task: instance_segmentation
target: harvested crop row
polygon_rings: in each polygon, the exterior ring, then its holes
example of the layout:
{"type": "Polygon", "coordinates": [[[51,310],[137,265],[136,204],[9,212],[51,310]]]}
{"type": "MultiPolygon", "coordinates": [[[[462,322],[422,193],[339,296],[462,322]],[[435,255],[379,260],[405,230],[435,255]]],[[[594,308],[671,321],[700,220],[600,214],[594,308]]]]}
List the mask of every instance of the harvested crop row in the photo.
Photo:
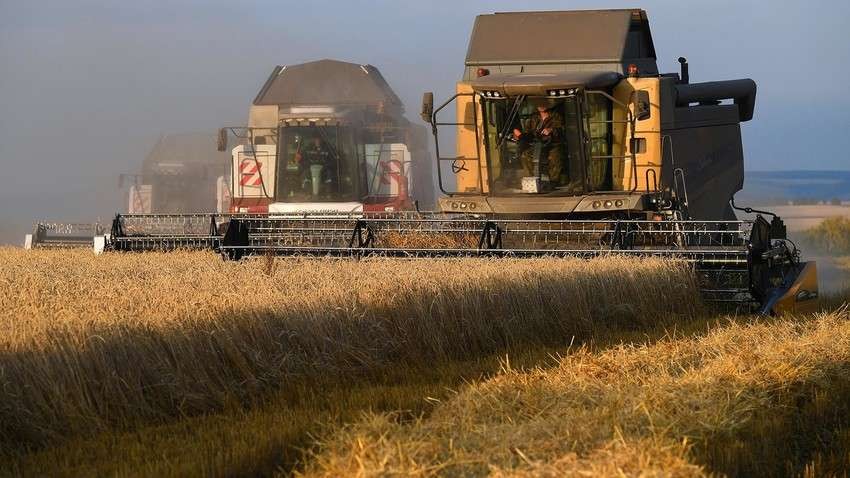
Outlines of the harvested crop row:
{"type": "Polygon", "coordinates": [[[218,410],[232,404],[249,403],[266,391],[284,387],[287,377],[373,371],[388,365],[469,358],[523,344],[559,345],[615,329],[643,327],[675,322],[677,316],[693,314],[699,303],[693,276],[684,264],[654,260],[607,259],[591,261],[569,260],[366,260],[357,262],[332,260],[258,260],[232,264],[205,253],[188,253],[91,256],[87,251],[19,251],[0,249],[0,311],[0,443],[37,446],[55,439],[119,426],[166,421],[174,417],[218,410]]]}
{"type": "Polygon", "coordinates": [[[330,437],[305,474],[309,476],[428,476],[436,473],[452,476],[700,476],[714,471],[741,476],[797,475],[808,464],[810,472],[829,473],[850,465],[850,405],[850,313],[846,309],[816,318],[745,324],[730,323],[698,338],[666,339],[648,346],[621,346],[597,353],[582,349],[560,359],[553,368],[524,371],[507,369],[494,379],[470,386],[435,409],[431,415],[411,424],[398,423],[391,414],[374,415],[330,437]],[[816,446],[826,446],[832,455],[816,455],[816,446]],[[830,430],[840,430],[830,444],[830,430]]]}

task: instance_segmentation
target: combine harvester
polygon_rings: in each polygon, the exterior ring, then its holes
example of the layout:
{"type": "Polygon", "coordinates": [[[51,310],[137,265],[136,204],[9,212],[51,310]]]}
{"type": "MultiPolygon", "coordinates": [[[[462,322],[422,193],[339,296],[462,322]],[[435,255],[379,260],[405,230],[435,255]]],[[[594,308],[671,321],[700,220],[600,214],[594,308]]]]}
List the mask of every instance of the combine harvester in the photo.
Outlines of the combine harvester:
{"type": "Polygon", "coordinates": [[[436,146],[441,213],[343,217],[232,217],[219,249],[226,258],[238,259],[249,254],[364,256],[372,254],[404,257],[487,256],[507,257],[560,256],[594,257],[610,254],[675,258],[691,262],[700,277],[706,300],[747,305],[764,313],[813,310],[818,294],[816,264],[800,261],[796,247],[786,239],[784,223],[777,216],[743,207],[740,211],[762,213],[753,221],[736,220],[734,195],[743,185],[743,154],[740,123],[752,119],[757,85],[750,79],[690,84],[686,59],[680,57],[681,73],[660,74],[646,13],[642,10],[584,11],[503,13],[476,17],[462,77],[453,96],[435,108],[431,92],[423,95],[422,118],[432,126],[436,146]],[[455,142],[456,156],[441,155],[442,135],[447,131],[455,142]],[[440,118],[445,110],[454,111],[446,121],[440,118]]]}
{"type": "Polygon", "coordinates": [[[243,142],[232,150],[231,212],[287,214],[318,213],[350,214],[368,212],[390,212],[413,209],[413,195],[423,202],[433,203],[431,164],[426,158],[425,128],[413,125],[403,116],[403,105],[376,67],[332,60],[323,60],[297,65],[276,67],[254,100],[250,111],[248,128],[225,128],[220,131],[219,150],[226,150],[229,131],[243,142]]]}
{"type": "Polygon", "coordinates": [[[231,150],[230,175],[220,179],[218,192],[220,207],[218,213],[184,214],[120,214],[114,219],[110,234],[104,243],[106,250],[167,250],[177,248],[218,248],[230,217],[359,217],[370,214],[413,210],[418,202],[433,204],[432,163],[426,160],[427,153],[425,128],[411,124],[404,116],[402,103],[375,67],[332,60],[323,60],[296,65],[275,67],[250,107],[248,127],[224,127],[219,131],[218,150],[225,151],[232,135],[241,143],[231,150]]]}

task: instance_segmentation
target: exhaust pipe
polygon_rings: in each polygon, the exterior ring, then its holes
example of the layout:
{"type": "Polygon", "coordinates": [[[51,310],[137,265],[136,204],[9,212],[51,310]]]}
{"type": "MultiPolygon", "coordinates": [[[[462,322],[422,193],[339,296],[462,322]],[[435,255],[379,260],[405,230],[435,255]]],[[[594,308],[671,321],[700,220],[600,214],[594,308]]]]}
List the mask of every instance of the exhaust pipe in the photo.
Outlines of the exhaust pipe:
{"type": "Polygon", "coordinates": [[[680,78],[680,83],[685,84],[689,84],[689,69],[686,57],[678,57],[678,61],[680,64],[680,71],[681,69],[680,78]]]}

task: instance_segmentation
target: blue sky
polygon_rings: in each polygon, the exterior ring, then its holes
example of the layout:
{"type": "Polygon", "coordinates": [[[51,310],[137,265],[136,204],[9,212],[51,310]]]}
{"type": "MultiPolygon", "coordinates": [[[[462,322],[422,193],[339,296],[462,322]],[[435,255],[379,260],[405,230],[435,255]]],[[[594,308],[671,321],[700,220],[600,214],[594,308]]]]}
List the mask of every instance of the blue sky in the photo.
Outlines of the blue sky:
{"type": "Polygon", "coordinates": [[[645,0],[641,4],[612,1],[369,1],[176,1],[159,2],[0,0],[0,182],[0,228],[35,217],[106,217],[125,205],[117,189],[117,174],[135,171],[160,134],[212,130],[224,124],[244,124],[250,102],[274,65],[332,58],[376,65],[406,103],[409,117],[415,120],[422,91],[433,90],[438,98],[447,96],[460,74],[474,15],[496,11],[642,7],[648,11],[660,65],[663,71],[678,71],[677,56],[689,57],[692,82],[749,77],[759,83],[755,119],[743,127],[747,169],[850,169],[850,97],[845,92],[850,70],[850,37],[845,24],[850,15],[850,1],[747,2],[726,0],[703,2],[645,0]]]}

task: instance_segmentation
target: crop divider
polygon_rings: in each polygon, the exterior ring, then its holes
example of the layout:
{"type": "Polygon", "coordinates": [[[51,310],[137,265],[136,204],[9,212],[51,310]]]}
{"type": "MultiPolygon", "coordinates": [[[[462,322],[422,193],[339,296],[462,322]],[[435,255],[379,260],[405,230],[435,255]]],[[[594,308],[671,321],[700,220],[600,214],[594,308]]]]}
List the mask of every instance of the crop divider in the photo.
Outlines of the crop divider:
{"type": "Polygon", "coordinates": [[[501,227],[495,223],[489,220],[484,223],[478,242],[478,249],[481,250],[502,249],[502,239],[503,231],[501,227]]]}

